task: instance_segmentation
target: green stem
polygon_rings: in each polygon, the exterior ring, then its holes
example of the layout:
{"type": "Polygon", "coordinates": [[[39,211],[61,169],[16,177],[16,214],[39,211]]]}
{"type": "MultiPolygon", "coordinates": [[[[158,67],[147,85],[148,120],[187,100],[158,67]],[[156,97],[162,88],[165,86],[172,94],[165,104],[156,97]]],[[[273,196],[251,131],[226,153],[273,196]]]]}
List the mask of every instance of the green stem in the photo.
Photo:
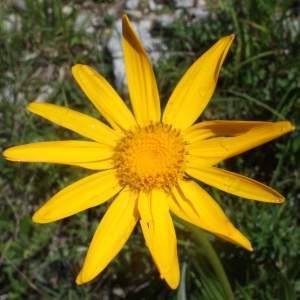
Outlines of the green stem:
{"type": "Polygon", "coordinates": [[[185,227],[193,234],[193,238],[197,241],[205,253],[206,257],[209,261],[214,271],[222,286],[227,300],[233,300],[235,299],[229,282],[227,276],[221,263],[214,249],[202,230],[198,227],[181,219],[176,216],[173,215],[175,220],[181,224],[185,227]]]}

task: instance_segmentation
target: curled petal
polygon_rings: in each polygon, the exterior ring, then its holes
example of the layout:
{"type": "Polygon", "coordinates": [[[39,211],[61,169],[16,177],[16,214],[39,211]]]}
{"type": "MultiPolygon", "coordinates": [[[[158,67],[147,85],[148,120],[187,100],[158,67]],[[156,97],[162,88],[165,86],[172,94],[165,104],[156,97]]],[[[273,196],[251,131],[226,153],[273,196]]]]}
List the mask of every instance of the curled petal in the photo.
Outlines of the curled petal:
{"type": "Polygon", "coordinates": [[[137,208],[137,194],[130,192],[128,188],[125,188],[113,202],[105,214],[98,227],[95,233],[88,251],[83,267],[76,280],[76,284],[82,284],[91,280],[99,274],[119,252],[128,239],[139,218],[139,214],[137,208]]]}
{"type": "Polygon", "coordinates": [[[168,102],[163,115],[163,122],[167,124],[173,124],[175,128],[184,130],[195,122],[206,106],[210,99],[215,89],[220,69],[232,42],[234,37],[233,34],[219,40],[217,43],[201,56],[189,69],[177,85],[168,102]]]}
{"type": "Polygon", "coordinates": [[[115,91],[105,79],[99,74],[94,70],[88,66],[78,64],[72,67],[72,72],[77,82],[90,100],[104,117],[110,124],[114,129],[121,132],[130,129],[135,128],[137,124],[132,114],[125,104],[115,91]]]}
{"type": "Polygon", "coordinates": [[[115,170],[108,170],[106,171],[100,172],[86,177],[68,186],[60,191],[36,212],[32,218],[33,221],[37,223],[47,223],[62,219],[87,209],[101,204],[115,195],[122,189],[116,177],[115,170]]]}
{"type": "Polygon", "coordinates": [[[67,108],[62,107],[57,105],[46,103],[37,102],[33,102],[27,107],[29,111],[45,118],[56,124],[64,127],[93,140],[106,145],[113,147],[116,145],[116,141],[122,137],[122,134],[113,130],[106,125],[94,118],[86,115],[67,108]]]}
{"type": "Polygon", "coordinates": [[[241,246],[251,251],[253,250],[251,245],[247,238],[239,231],[237,230],[229,220],[221,208],[212,197],[199,186],[199,185],[192,181],[184,181],[180,180],[178,186],[173,189],[173,197],[169,197],[168,200],[169,206],[173,213],[177,215],[184,220],[202,228],[233,243],[241,246]]]}
{"type": "Polygon", "coordinates": [[[132,27],[127,16],[123,14],[122,21],[122,39],[127,78],[129,91],[132,105],[136,120],[139,125],[148,125],[151,123],[156,123],[160,121],[160,101],[155,77],[148,57],[142,45],[132,27]]]}
{"type": "Polygon", "coordinates": [[[208,158],[215,164],[223,160],[234,156],[270,141],[283,135],[291,131],[295,128],[289,122],[283,121],[281,122],[271,123],[261,126],[250,129],[247,133],[234,137],[219,137],[193,143],[189,144],[189,153],[194,156],[201,157],[205,159],[208,158]]]}
{"type": "MultiPolygon", "coordinates": [[[[169,211],[166,192],[159,190],[153,190],[151,194],[151,199],[149,199],[143,204],[139,204],[139,206],[141,217],[141,227],[148,247],[155,263],[160,273],[162,278],[166,280],[168,284],[172,289],[176,289],[179,283],[179,278],[180,274],[177,254],[176,235],[171,217],[169,211]],[[152,219],[150,220],[151,215],[152,219]]],[[[139,202],[145,200],[146,195],[142,194],[139,199],[139,202]]]]}
{"type": "Polygon", "coordinates": [[[276,203],[280,203],[284,202],[284,197],[274,190],[267,186],[261,183],[247,177],[234,173],[224,170],[213,167],[204,167],[199,169],[189,168],[186,171],[189,175],[207,184],[229,193],[236,195],[243,198],[261,201],[266,202],[276,203]]]}
{"type": "Polygon", "coordinates": [[[210,138],[216,136],[237,136],[243,134],[247,132],[253,128],[263,126],[263,125],[272,124],[268,122],[250,121],[233,121],[221,120],[212,121],[202,122],[195,124],[189,127],[182,132],[185,140],[189,143],[193,143],[210,138]]]}

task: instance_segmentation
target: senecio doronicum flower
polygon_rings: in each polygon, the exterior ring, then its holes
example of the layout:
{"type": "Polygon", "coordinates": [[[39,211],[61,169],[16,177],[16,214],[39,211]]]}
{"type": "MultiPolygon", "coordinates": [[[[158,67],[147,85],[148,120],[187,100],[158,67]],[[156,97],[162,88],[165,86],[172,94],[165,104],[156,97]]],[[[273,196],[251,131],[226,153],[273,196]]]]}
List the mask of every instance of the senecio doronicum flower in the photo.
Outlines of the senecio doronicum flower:
{"type": "Polygon", "coordinates": [[[32,112],[92,140],[93,141],[61,141],[41,142],[13,147],[4,151],[3,155],[7,160],[16,161],[54,163],[72,165],[100,171],[68,186],[59,192],[34,214],[33,221],[39,223],[47,223],[67,217],[116,197],[108,209],[94,235],[83,266],[76,281],[79,285],[91,280],[99,274],[117,254],[126,242],[137,222],[140,222],[145,241],[162,278],[174,289],[178,286],[180,274],[177,252],[176,237],[170,211],[182,219],[229,241],[252,251],[252,246],[246,237],[234,227],[220,207],[207,192],[190,178],[194,178],[221,190],[244,198],[273,203],[283,203],[284,197],[271,188],[252,179],[215,167],[217,163],[281,136],[294,129],[290,123],[283,121],[279,122],[209,121],[194,124],[208,103],[214,91],[221,66],[233,40],[234,34],[221,39],[198,59],[190,68],[179,82],[171,96],[161,117],[160,101],[155,77],[148,56],[125,14],[123,18],[122,39],[128,85],[133,114],[105,79],[89,66],[77,64],[71,70],[77,82],[90,100],[111,126],[107,126],[98,120],[70,109],[47,103],[30,103],[28,109],[32,112]]]}

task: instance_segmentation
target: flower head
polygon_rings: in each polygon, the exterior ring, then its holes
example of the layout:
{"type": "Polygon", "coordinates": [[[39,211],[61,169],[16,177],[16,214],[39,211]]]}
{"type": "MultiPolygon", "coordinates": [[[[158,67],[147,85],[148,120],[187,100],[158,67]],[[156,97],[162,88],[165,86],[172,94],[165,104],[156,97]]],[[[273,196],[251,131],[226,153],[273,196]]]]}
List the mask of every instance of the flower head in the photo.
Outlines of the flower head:
{"type": "Polygon", "coordinates": [[[127,16],[123,16],[123,29],[122,38],[128,84],[133,113],[128,108],[104,78],[91,68],[85,65],[75,65],[72,69],[74,77],[85,93],[111,126],[107,126],[98,120],[69,109],[46,103],[30,103],[28,110],[94,141],[61,141],[36,143],[14,147],[6,150],[3,154],[7,160],[33,162],[39,161],[72,165],[100,171],[83,179],[61,190],[33,215],[33,222],[44,223],[55,221],[100,204],[116,195],[116,199],[111,204],[94,235],[85,262],[76,282],[81,284],[91,280],[98,275],[119,252],[130,235],[136,223],[140,221],[146,244],[161,275],[174,290],[179,284],[179,266],[177,254],[176,237],[170,211],[181,218],[231,242],[252,251],[252,246],[246,237],[234,227],[220,207],[209,194],[190,178],[194,178],[219,189],[244,198],[280,204],[285,199],[274,190],[247,177],[214,167],[219,162],[276,138],[294,129],[289,122],[276,122],[210,121],[193,125],[208,103],[214,91],[220,69],[234,37],[233,35],[222,38],[196,61],[179,82],[170,98],[162,116],[158,91],[153,71],[146,53],[137,36],[133,30],[127,16]]]}

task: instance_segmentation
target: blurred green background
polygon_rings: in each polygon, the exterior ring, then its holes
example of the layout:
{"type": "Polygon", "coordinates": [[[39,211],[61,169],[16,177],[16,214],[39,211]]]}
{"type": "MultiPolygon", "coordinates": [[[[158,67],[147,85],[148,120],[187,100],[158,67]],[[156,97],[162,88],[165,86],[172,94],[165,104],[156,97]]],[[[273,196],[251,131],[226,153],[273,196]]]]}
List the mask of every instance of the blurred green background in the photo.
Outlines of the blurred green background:
{"type": "MultiPolygon", "coordinates": [[[[199,121],[216,119],[276,121],[287,120],[297,127],[295,131],[267,144],[221,163],[219,167],[248,176],[272,187],[287,198],[283,205],[261,203],[238,198],[209,187],[204,187],[217,200],[235,226],[249,238],[255,251],[251,253],[211,235],[207,234],[223,264],[237,299],[300,299],[300,181],[299,176],[300,154],[300,4],[299,0],[215,0],[202,3],[208,13],[205,19],[194,17],[185,8],[177,9],[175,0],[156,1],[160,8],[149,12],[150,2],[141,0],[137,9],[142,13],[141,19],[147,19],[147,15],[172,15],[177,21],[164,26],[154,26],[151,33],[162,39],[161,55],[154,67],[163,107],[181,76],[199,56],[223,36],[235,33],[236,37],[222,68],[215,94],[199,121]]],[[[11,163],[0,157],[0,300],[17,299],[225,299],[206,259],[188,231],[175,222],[178,239],[178,249],[183,279],[177,291],[172,291],[161,279],[144,243],[144,239],[138,226],[121,252],[94,281],[78,287],[75,282],[93,234],[107,208],[107,204],[86,211],[58,222],[42,225],[32,223],[30,218],[37,209],[59,190],[92,172],[84,169],[60,165],[11,163]]],[[[106,46],[115,24],[125,10],[125,1],[84,1],[42,0],[4,1],[0,5],[0,151],[15,145],[41,141],[72,139],[84,139],[75,134],[28,112],[25,107],[32,101],[43,101],[65,106],[102,119],[72,78],[70,68],[77,63],[87,64],[95,68],[115,87],[115,80],[111,56],[106,46]],[[100,17],[100,21],[92,23],[93,30],[86,30],[91,13],[100,17]],[[82,10],[86,13],[86,18],[75,29],[74,24],[82,10]]],[[[119,89],[119,94],[128,102],[127,93],[119,89]]]]}

